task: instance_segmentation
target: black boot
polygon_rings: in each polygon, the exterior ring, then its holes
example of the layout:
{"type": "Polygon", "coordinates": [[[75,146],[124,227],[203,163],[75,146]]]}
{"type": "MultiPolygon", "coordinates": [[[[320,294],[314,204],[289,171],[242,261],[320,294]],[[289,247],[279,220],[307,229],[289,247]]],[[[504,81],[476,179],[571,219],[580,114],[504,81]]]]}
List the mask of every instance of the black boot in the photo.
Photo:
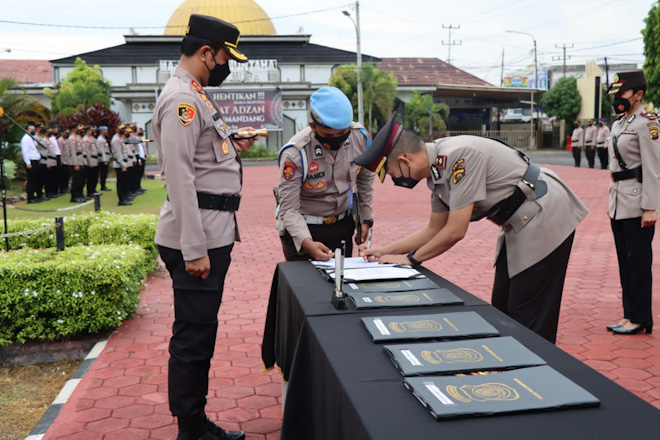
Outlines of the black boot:
{"type": "Polygon", "coordinates": [[[210,420],[205,416],[206,429],[213,435],[215,439],[222,440],[245,440],[245,433],[242,431],[227,431],[218,426],[210,420]]]}
{"type": "Polygon", "coordinates": [[[179,429],[179,433],[176,440],[197,440],[202,439],[207,432],[203,417],[200,415],[190,415],[186,416],[178,416],[177,419],[179,429]]]}

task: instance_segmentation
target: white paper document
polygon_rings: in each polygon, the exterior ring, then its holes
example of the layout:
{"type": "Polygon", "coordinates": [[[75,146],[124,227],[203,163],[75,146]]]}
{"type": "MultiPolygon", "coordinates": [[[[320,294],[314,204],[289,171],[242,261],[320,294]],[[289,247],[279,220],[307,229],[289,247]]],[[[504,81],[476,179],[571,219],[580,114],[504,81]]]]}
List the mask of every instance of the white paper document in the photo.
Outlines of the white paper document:
{"type": "MultiPolygon", "coordinates": [[[[380,265],[376,267],[344,269],[344,282],[356,282],[380,280],[395,280],[415,278],[424,276],[416,270],[409,267],[388,266],[380,265]]],[[[334,271],[327,273],[333,280],[335,277],[334,271]]]]}

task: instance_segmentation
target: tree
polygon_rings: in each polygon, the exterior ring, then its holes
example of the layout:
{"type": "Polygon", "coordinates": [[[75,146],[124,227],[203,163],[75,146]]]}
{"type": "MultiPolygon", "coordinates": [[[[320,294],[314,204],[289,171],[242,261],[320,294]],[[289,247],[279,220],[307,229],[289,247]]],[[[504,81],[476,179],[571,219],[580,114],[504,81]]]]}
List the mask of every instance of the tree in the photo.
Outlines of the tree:
{"type": "Polygon", "coordinates": [[[445,121],[448,117],[450,112],[449,106],[444,103],[434,103],[432,95],[428,94],[423,95],[414,90],[411,100],[405,106],[405,126],[421,136],[420,137],[428,141],[432,140],[436,137],[435,133],[439,131],[441,132],[446,130],[446,125],[445,121]],[[431,116],[431,131],[429,134],[429,113],[431,116]]]}
{"type": "Polygon", "coordinates": [[[544,94],[540,102],[543,109],[549,116],[559,118],[569,123],[575,121],[581,108],[581,97],[577,89],[577,82],[576,78],[570,77],[565,77],[559,79],[553,86],[553,87],[544,94]]]}
{"type": "Polygon", "coordinates": [[[603,87],[601,94],[601,117],[606,118],[611,117],[613,110],[613,96],[607,94],[607,88],[603,87]]]}
{"type": "Polygon", "coordinates": [[[56,116],[55,120],[60,127],[67,128],[73,123],[94,126],[107,126],[111,135],[113,134],[117,126],[121,124],[121,118],[119,114],[112,111],[102,103],[99,102],[90,107],[86,105],[81,106],[76,113],[65,115],[60,114],[56,116]]]}
{"type": "Polygon", "coordinates": [[[657,106],[660,101],[660,5],[654,4],[649,11],[648,15],[644,20],[646,27],[641,31],[643,35],[645,61],[643,67],[647,82],[647,90],[645,94],[645,100],[653,102],[657,106]]]}
{"type": "Polygon", "coordinates": [[[90,106],[96,103],[101,103],[110,108],[111,84],[103,76],[98,65],[89,67],[84,60],[77,58],[75,62],[75,66],[73,70],[67,74],[64,80],[56,85],[54,90],[49,88],[44,88],[44,93],[51,101],[51,107],[53,114],[69,115],[78,111],[81,106],[85,105],[90,106]]]}
{"type": "MultiPolygon", "coordinates": [[[[0,79],[0,105],[6,114],[23,126],[28,122],[40,122],[46,124],[48,123],[50,115],[47,107],[37,100],[26,94],[24,90],[17,88],[17,82],[13,78],[8,77],[0,79]]],[[[4,141],[12,143],[18,142],[24,133],[7,118],[3,117],[0,120],[0,138],[4,141]]]]}
{"type": "MultiPolygon", "coordinates": [[[[395,77],[389,73],[376,68],[372,63],[364,63],[362,67],[361,79],[363,88],[363,103],[366,114],[365,121],[360,121],[373,133],[375,128],[379,128],[385,123],[392,113],[396,96],[397,81],[395,77]]],[[[329,80],[329,85],[338,88],[347,95],[354,108],[354,119],[357,119],[357,70],[355,64],[339,66],[329,80]]]]}

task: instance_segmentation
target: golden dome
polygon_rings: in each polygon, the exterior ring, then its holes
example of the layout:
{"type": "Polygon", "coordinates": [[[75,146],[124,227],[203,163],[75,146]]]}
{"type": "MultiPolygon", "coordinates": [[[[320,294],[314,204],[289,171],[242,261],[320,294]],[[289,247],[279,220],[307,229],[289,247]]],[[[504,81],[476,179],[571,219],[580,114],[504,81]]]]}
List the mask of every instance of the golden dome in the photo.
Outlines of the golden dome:
{"type": "Polygon", "coordinates": [[[201,14],[216,17],[233,24],[238,27],[241,35],[275,35],[276,31],[270,19],[263,9],[253,0],[185,0],[175,11],[170,18],[164,31],[164,35],[184,35],[191,14],[201,14]]]}

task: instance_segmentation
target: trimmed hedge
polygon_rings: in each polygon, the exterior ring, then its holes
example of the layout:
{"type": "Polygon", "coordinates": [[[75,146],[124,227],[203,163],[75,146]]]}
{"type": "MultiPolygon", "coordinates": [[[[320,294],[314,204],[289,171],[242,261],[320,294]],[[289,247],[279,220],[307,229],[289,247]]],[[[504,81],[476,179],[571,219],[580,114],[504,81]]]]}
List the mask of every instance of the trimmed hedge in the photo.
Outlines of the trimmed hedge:
{"type": "Polygon", "coordinates": [[[69,248],[61,252],[52,249],[38,250],[25,250],[0,254],[0,346],[18,342],[22,343],[31,340],[48,340],[67,339],[86,334],[91,334],[118,327],[121,321],[135,314],[143,280],[154,267],[154,260],[149,252],[136,245],[107,245],[103,246],[82,246],[69,248]]]}
{"type": "MultiPolygon", "coordinates": [[[[158,216],[149,214],[125,215],[101,211],[97,212],[69,216],[64,218],[65,247],[98,244],[138,244],[146,250],[155,258],[157,251],[154,240],[158,216]]],[[[49,229],[44,231],[26,235],[9,237],[9,249],[43,249],[56,247],[55,229],[49,229]]],[[[13,220],[8,223],[8,229],[10,233],[23,231],[34,230],[53,225],[54,217],[50,219],[35,219],[13,220]]]]}

